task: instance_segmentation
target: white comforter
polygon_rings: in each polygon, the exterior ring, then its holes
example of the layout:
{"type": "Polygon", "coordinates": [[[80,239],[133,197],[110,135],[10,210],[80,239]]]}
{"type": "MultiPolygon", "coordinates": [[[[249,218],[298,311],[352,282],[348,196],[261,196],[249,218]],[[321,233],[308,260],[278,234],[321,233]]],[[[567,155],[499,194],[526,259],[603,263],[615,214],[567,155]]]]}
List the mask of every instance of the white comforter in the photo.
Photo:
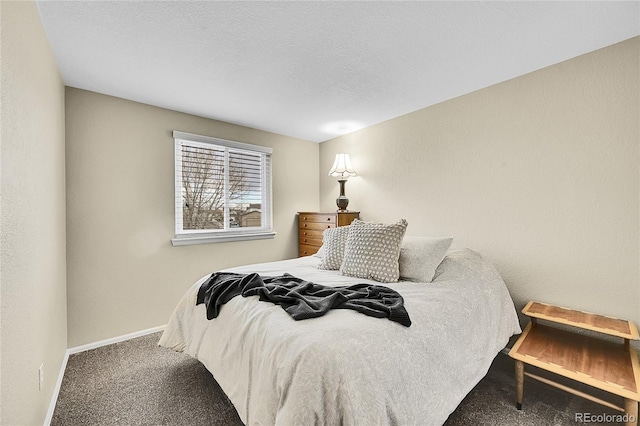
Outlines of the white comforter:
{"type": "MultiPolygon", "coordinates": [[[[207,320],[204,305],[195,306],[197,290],[206,277],[195,283],[178,304],[158,345],[186,353],[200,360],[213,375],[233,404],[244,424],[279,425],[345,424],[350,425],[440,425],[486,373],[494,357],[506,344],[510,336],[521,331],[512,301],[502,279],[489,262],[470,249],[449,253],[439,267],[434,281],[430,284],[406,282],[384,284],[402,294],[413,325],[408,328],[387,319],[374,318],[351,310],[333,310],[321,318],[295,321],[279,306],[259,301],[257,296],[236,297],[222,307],[217,319],[207,320]]],[[[371,281],[343,276],[336,272],[316,269],[319,259],[314,256],[229,269],[241,273],[257,272],[263,275],[280,275],[285,272],[321,284],[337,286],[371,281]]]]}

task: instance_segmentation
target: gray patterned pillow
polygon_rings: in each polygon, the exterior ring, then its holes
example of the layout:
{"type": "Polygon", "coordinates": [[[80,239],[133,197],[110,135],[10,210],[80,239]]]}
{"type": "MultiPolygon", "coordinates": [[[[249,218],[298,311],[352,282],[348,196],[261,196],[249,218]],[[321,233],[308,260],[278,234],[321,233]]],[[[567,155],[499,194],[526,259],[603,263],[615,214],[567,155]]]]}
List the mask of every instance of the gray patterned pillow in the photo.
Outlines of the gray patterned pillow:
{"type": "Polygon", "coordinates": [[[407,221],[403,219],[394,224],[385,224],[365,222],[355,219],[350,226],[344,252],[344,258],[339,271],[344,275],[375,280],[381,282],[397,282],[399,277],[399,257],[401,243],[407,227],[407,221]]]}
{"type": "Polygon", "coordinates": [[[345,226],[341,227],[324,229],[323,234],[323,257],[318,267],[319,269],[334,270],[339,270],[342,264],[345,248],[345,246],[349,232],[349,226],[345,226]]]}

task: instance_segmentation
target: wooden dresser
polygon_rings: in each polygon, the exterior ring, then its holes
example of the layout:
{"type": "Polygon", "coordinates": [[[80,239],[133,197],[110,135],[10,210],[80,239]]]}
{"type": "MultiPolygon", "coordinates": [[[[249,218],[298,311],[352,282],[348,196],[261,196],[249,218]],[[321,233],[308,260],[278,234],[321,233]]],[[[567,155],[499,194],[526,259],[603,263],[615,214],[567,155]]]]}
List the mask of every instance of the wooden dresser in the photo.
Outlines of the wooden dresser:
{"type": "Polygon", "coordinates": [[[299,257],[308,256],[316,253],[322,244],[322,234],[325,229],[348,225],[355,219],[359,218],[359,212],[350,212],[335,212],[331,213],[313,212],[298,212],[299,248],[299,257]]]}

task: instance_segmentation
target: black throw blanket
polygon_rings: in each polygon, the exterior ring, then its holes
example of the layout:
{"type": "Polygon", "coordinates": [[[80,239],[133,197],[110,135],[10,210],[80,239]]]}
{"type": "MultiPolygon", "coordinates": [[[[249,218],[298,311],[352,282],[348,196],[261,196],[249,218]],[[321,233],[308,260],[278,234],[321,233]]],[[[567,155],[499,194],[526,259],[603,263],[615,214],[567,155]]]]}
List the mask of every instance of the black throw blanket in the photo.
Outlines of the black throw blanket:
{"type": "Polygon", "coordinates": [[[322,316],[331,309],[352,309],[370,316],[389,319],[408,327],[411,323],[401,295],[392,289],[382,286],[366,284],[359,284],[350,286],[332,287],[309,282],[286,273],[282,276],[262,277],[256,273],[244,274],[217,272],[202,284],[198,292],[196,305],[203,303],[206,305],[207,316],[209,320],[218,316],[221,306],[237,295],[248,296],[258,295],[260,301],[266,301],[280,305],[295,321],[322,316]]]}

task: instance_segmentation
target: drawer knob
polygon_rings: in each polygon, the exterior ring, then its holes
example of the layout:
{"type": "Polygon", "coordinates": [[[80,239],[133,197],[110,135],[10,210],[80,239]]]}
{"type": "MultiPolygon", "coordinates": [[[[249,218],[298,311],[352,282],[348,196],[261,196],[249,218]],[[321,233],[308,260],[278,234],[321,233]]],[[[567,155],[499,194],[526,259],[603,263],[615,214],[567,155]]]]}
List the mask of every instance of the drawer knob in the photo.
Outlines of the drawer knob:
{"type": "Polygon", "coordinates": [[[307,227],[307,224],[303,224],[303,227],[307,227]]]}
{"type": "Polygon", "coordinates": [[[329,217],[328,216],[327,221],[330,221],[332,219],[329,217]]]}

